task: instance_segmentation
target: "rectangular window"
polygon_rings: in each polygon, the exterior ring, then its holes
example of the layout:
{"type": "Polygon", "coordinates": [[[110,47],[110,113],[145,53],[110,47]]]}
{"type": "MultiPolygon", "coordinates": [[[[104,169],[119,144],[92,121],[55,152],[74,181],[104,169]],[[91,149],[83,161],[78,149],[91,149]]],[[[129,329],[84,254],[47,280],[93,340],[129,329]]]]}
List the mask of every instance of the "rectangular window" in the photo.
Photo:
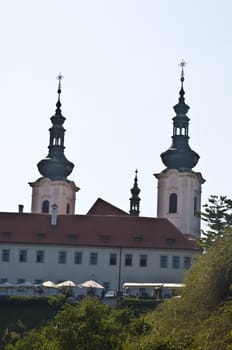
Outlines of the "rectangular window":
{"type": "Polygon", "coordinates": [[[110,256],[109,264],[112,265],[117,265],[117,254],[113,253],[111,253],[110,256]]]}
{"type": "Polygon", "coordinates": [[[36,253],[36,262],[39,263],[44,263],[44,251],[42,250],[38,250],[36,253]]]}
{"type": "Polygon", "coordinates": [[[59,264],[66,264],[67,254],[65,251],[59,251],[59,261],[58,259],[59,264]]]}
{"type": "Polygon", "coordinates": [[[8,282],[8,279],[6,278],[1,278],[0,280],[0,284],[3,284],[8,282]]]}
{"type": "Polygon", "coordinates": [[[75,252],[74,255],[74,264],[82,264],[82,252],[75,252]]]}
{"type": "Polygon", "coordinates": [[[139,296],[144,297],[148,295],[146,291],[146,288],[139,288],[139,296]]]}
{"type": "Polygon", "coordinates": [[[2,252],[2,262],[9,262],[10,260],[10,250],[8,249],[3,249],[2,252]]]}
{"type": "Polygon", "coordinates": [[[125,259],[125,266],[132,266],[132,255],[130,254],[126,254],[125,259]]]}
{"type": "Polygon", "coordinates": [[[19,262],[26,262],[27,260],[27,250],[23,249],[21,249],[19,253],[19,262]]]}
{"type": "Polygon", "coordinates": [[[140,266],[142,267],[146,267],[147,265],[147,255],[140,255],[140,266]]]}
{"type": "Polygon", "coordinates": [[[167,268],[168,266],[168,256],[166,255],[161,255],[160,258],[160,268],[167,268]]]}
{"type": "Polygon", "coordinates": [[[103,282],[103,284],[101,285],[103,285],[105,289],[103,290],[106,292],[110,290],[110,283],[108,282],[103,282]]]}
{"type": "Polygon", "coordinates": [[[186,257],[185,255],[184,260],[184,267],[185,269],[189,269],[191,266],[191,257],[186,257]]]}
{"type": "Polygon", "coordinates": [[[22,284],[26,282],[27,281],[23,278],[18,278],[17,283],[18,284],[22,284]]]}
{"type": "Polygon", "coordinates": [[[35,285],[41,285],[43,281],[40,279],[35,279],[34,282],[35,285]]]}
{"type": "Polygon", "coordinates": [[[172,267],[176,269],[179,269],[180,267],[180,257],[178,256],[173,256],[172,267]]]}
{"type": "Polygon", "coordinates": [[[90,254],[90,265],[97,265],[98,256],[97,253],[93,252],[91,253],[90,254]]]}

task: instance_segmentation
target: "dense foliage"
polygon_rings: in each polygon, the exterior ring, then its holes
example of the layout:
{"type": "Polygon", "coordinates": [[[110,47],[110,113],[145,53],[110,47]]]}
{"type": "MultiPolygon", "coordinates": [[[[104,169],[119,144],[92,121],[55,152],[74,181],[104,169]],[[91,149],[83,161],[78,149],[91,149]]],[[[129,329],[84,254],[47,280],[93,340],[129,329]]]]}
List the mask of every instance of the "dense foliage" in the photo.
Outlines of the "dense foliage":
{"type": "Polygon", "coordinates": [[[150,334],[145,337],[137,339],[127,350],[140,350],[173,349],[177,350],[181,349],[196,350],[232,350],[232,302],[231,298],[232,292],[231,288],[232,282],[232,233],[227,231],[227,234],[220,237],[208,248],[206,253],[199,256],[193,267],[189,272],[185,281],[186,287],[181,298],[177,299],[173,298],[164,302],[151,314],[147,316],[146,321],[152,325],[150,334]],[[161,346],[156,344],[165,344],[165,341],[168,345],[161,346]]]}
{"type": "Polygon", "coordinates": [[[10,342],[16,342],[26,332],[34,328],[38,328],[42,326],[47,322],[52,319],[62,307],[66,301],[64,296],[62,295],[44,297],[23,296],[13,296],[9,294],[5,296],[1,295],[0,298],[0,349],[3,349],[4,345],[10,342]]]}
{"type": "MultiPolygon", "coordinates": [[[[94,297],[85,298],[78,306],[66,304],[64,308],[57,314],[53,320],[39,331],[32,331],[21,339],[14,344],[16,345],[10,344],[4,348],[8,350],[14,350],[68,350],[73,349],[84,350],[121,350],[126,337],[122,321],[120,322],[119,314],[112,308],[99,302],[99,300],[94,297]]],[[[125,322],[124,318],[120,318],[125,322]]]]}

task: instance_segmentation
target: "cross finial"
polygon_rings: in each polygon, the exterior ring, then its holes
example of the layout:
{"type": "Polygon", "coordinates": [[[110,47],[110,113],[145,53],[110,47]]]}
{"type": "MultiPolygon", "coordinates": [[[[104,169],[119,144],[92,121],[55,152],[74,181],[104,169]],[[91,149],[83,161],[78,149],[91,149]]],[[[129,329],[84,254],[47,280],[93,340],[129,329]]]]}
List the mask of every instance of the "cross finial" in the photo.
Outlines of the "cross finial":
{"type": "Polygon", "coordinates": [[[184,79],[184,68],[187,64],[183,59],[182,60],[179,64],[179,65],[181,68],[181,81],[185,80],[184,79]]]}
{"type": "Polygon", "coordinates": [[[57,77],[57,78],[59,81],[59,82],[64,78],[60,72],[57,77]]]}
{"type": "Polygon", "coordinates": [[[61,80],[64,78],[60,72],[57,77],[57,78],[59,82],[58,86],[58,90],[57,91],[60,96],[61,90],[61,80]]]}

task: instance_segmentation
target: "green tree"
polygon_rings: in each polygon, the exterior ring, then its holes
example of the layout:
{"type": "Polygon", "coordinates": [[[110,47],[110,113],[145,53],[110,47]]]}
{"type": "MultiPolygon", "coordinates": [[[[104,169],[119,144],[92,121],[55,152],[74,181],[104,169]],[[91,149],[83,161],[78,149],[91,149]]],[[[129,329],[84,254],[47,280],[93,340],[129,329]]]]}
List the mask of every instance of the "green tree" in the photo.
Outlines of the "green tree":
{"type": "Polygon", "coordinates": [[[185,279],[186,287],[183,291],[182,299],[182,303],[186,303],[186,307],[193,311],[201,310],[204,311],[211,311],[230,296],[231,292],[232,276],[232,231],[227,230],[226,234],[222,233],[221,237],[217,237],[214,243],[207,249],[206,253],[202,254],[193,265],[185,279]]]}
{"type": "Polygon", "coordinates": [[[123,331],[121,326],[115,322],[114,312],[115,311],[108,306],[101,303],[95,298],[86,298],[77,309],[69,305],[55,317],[55,327],[48,331],[51,332],[58,341],[60,345],[60,349],[65,350],[75,349],[82,350],[110,350],[108,349],[116,350],[122,348],[123,331]]]}
{"type": "Polygon", "coordinates": [[[202,230],[202,236],[200,240],[200,243],[203,248],[206,249],[219,237],[223,237],[227,230],[232,227],[232,200],[224,196],[211,195],[208,200],[208,202],[203,206],[205,211],[200,214],[202,221],[206,224],[207,228],[206,230],[202,230]]]}
{"type": "Polygon", "coordinates": [[[53,321],[39,332],[34,331],[24,338],[17,342],[15,346],[6,348],[6,350],[77,350],[121,350],[126,337],[122,324],[115,322],[115,316],[116,310],[99,302],[95,297],[85,298],[78,306],[66,305],[63,310],[56,315],[53,321]]]}
{"type": "Polygon", "coordinates": [[[190,350],[190,343],[186,342],[182,343],[177,342],[173,339],[170,337],[168,337],[164,339],[157,339],[153,341],[145,341],[145,343],[140,344],[138,348],[136,349],[141,350],[185,350],[189,349],[190,350]]]}

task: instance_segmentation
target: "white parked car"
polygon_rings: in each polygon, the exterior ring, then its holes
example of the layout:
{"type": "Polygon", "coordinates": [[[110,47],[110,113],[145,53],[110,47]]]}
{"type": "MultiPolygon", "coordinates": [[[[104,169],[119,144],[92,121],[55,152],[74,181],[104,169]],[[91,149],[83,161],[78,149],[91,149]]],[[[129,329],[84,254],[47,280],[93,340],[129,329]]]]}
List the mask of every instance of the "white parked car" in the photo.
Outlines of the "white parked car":
{"type": "Polygon", "coordinates": [[[105,293],[104,297],[107,298],[112,298],[116,297],[116,292],[114,291],[109,291],[105,293]]]}

